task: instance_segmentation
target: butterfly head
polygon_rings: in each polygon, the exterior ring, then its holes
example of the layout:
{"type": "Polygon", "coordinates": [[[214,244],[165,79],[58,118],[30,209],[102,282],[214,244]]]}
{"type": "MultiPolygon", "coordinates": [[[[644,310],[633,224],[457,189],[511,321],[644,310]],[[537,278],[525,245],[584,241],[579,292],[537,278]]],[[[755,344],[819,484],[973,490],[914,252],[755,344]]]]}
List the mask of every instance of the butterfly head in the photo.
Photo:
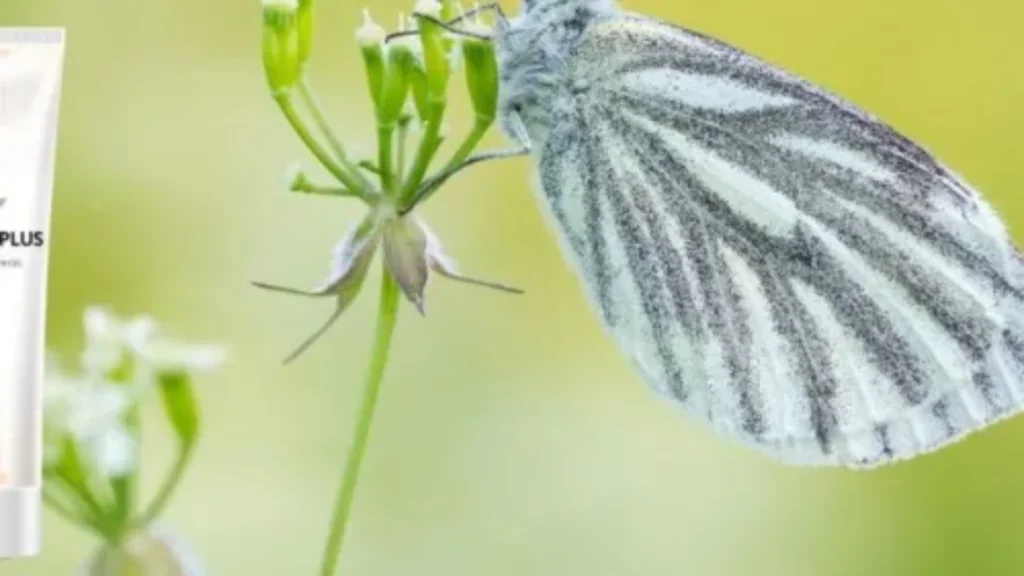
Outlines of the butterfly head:
{"type": "Polygon", "coordinates": [[[499,102],[499,110],[503,127],[521,120],[534,144],[541,146],[554,120],[570,105],[571,89],[567,72],[567,60],[580,37],[594,20],[613,14],[617,9],[613,0],[523,0],[523,9],[519,15],[499,27],[497,38],[498,58],[501,76],[499,102]]]}

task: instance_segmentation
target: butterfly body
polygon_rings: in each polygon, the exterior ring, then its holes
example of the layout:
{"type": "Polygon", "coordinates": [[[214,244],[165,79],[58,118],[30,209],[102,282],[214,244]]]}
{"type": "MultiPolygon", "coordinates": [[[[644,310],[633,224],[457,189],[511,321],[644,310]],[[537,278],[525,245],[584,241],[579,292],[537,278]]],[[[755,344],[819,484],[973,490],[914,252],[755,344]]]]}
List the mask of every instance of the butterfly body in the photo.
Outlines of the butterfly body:
{"type": "Polygon", "coordinates": [[[997,215],[971,187],[924,150],[877,119],[828,92],[737,49],[703,35],[620,10],[608,0],[533,1],[498,34],[503,125],[521,121],[532,144],[540,178],[539,195],[600,316],[618,344],[653,388],[724,434],[791,464],[870,466],[923,454],[1018,411],[1024,403],[1024,263],[997,215]]]}

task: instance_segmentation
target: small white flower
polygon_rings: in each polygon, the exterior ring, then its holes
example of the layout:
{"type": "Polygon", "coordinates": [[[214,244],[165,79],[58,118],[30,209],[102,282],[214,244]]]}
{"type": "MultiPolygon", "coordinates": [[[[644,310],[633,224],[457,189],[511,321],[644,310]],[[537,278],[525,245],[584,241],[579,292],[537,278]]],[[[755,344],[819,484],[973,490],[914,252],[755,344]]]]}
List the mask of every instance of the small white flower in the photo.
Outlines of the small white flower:
{"type": "Polygon", "coordinates": [[[387,35],[385,30],[371,18],[368,7],[363,9],[363,24],[356,30],[356,40],[359,45],[363,47],[367,47],[378,46],[384,43],[387,35]]]}
{"type": "Polygon", "coordinates": [[[203,345],[193,345],[160,336],[156,322],[150,316],[140,316],[124,321],[113,315],[106,307],[90,307],[85,314],[86,346],[82,356],[83,370],[92,378],[104,378],[127,363],[134,369],[133,380],[143,388],[153,384],[155,374],[166,371],[207,372],[221,364],[226,356],[222,347],[203,345]]]}
{"type": "Polygon", "coordinates": [[[128,355],[137,354],[148,347],[158,330],[156,322],[150,317],[144,315],[125,321],[115,316],[105,307],[95,306],[87,309],[84,314],[84,325],[86,337],[86,344],[82,356],[82,364],[86,373],[102,378],[122,366],[128,355]]]}
{"type": "Polygon", "coordinates": [[[443,8],[440,2],[436,0],[418,0],[415,5],[414,9],[414,13],[429,16],[440,19],[443,8]]]}
{"type": "Polygon", "coordinates": [[[91,470],[105,477],[122,476],[135,467],[135,451],[136,441],[124,425],[125,415],[135,402],[128,389],[111,382],[87,378],[74,378],[64,375],[52,361],[48,369],[46,385],[44,389],[44,416],[46,431],[45,437],[44,458],[48,466],[54,465],[61,454],[64,439],[69,438],[74,442],[86,464],[91,470]]]}
{"type": "Polygon", "coordinates": [[[125,426],[126,417],[156,385],[160,374],[169,372],[198,373],[211,371],[225,360],[225,350],[218,346],[190,344],[160,336],[156,322],[148,315],[122,320],[103,307],[91,307],[83,314],[86,343],[81,356],[82,373],[80,377],[67,376],[53,358],[48,359],[44,397],[44,457],[46,465],[52,467],[61,456],[65,442],[70,439],[75,445],[80,456],[92,472],[105,477],[122,476],[136,467],[137,436],[125,426]]]}
{"type": "Polygon", "coordinates": [[[289,12],[297,11],[298,7],[298,0],[262,0],[262,4],[264,8],[271,8],[289,12]]]}
{"type": "Polygon", "coordinates": [[[296,191],[301,190],[303,186],[308,180],[303,170],[302,165],[298,162],[293,162],[287,166],[282,178],[284,183],[285,189],[289,191],[296,191]]]}
{"type": "Polygon", "coordinates": [[[175,340],[163,339],[154,341],[144,350],[140,351],[139,357],[141,361],[158,372],[170,372],[175,371],[186,372],[191,374],[209,372],[223,364],[226,358],[226,350],[221,346],[201,344],[189,344],[175,340]]]}
{"type": "Polygon", "coordinates": [[[84,317],[84,326],[87,339],[94,342],[113,342],[137,349],[145,345],[157,333],[157,324],[150,316],[142,315],[125,322],[111,313],[108,307],[94,306],[85,310],[84,317]]]}
{"type": "MultiPolygon", "coordinates": [[[[421,70],[425,70],[424,56],[422,44],[421,40],[418,34],[406,34],[406,35],[395,37],[386,45],[392,50],[403,50],[409,53],[414,57],[413,61],[417,68],[421,70]]],[[[413,32],[417,30],[418,24],[415,19],[406,19],[405,14],[400,14],[398,29],[402,32],[413,32]]]]}

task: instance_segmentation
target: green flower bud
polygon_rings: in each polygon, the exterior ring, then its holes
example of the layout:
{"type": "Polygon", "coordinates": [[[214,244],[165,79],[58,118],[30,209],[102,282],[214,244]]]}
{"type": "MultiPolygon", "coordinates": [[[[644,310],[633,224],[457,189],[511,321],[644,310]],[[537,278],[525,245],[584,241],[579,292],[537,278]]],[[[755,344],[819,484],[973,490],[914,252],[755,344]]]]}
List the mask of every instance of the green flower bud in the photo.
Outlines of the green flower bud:
{"type": "MultiPolygon", "coordinates": [[[[431,104],[444,103],[450,70],[447,41],[445,37],[446,31],[434,22],[425,18],[418,18],[422,46],[427,79],[427,88],[428,98],[431,104]]],[[[442,6],[437,0],[420,0],[415,7],[415,14],[437,18],[441,18],[442,6]]]]}
{"type": "Polygon", "coordinates": [[[410,82],[412,90],[413,98],[418,118],[422,120],[427,118],[429,110],[429,101],[427,76],[425,70],[421,68],[416,68],[410,72],[410,82]]]}
{"type": "Polygon", "coordinates": [[[458,15],[459,9],[458,3],[454,0],[441,0],[442,7],[441,12],[441,20],[448,22],[452,21],[458,15]]]}
{"type": "Polygon", "coordinates": [[[299,163],[292,163],[287,168],[284,175],[283,180],[287,190],[295,192],[305,191],[313,186],[310,180],[303,170],[299,163]]]}
{"type": "Polygon", "coordinates": [[[301,65],[299,54],[299,35],[297,21],[298,0],[264,0],[263,9],[263,62],[269,86],[275,94],[286,91],[295,85],[300,77],[301,65]]]}
{"type": "Polygon", "coordinates": [[[356,31],[356,40],[361,49],[367,74],[371,98],[375,107],[380,110],[385,76],[384,41],[386,37],[386,31],[372,20],[368,9],[364,9],[364,24],[356,31]]]}
{"type": "MultiPolygon", "coordinates": [[[[487,121],[492,121],[496,114],[498,98],[498,67],[493,43],[474,38],[467,38],[462,43],[462,51],[464,62],[466,81],[474,110],[480,119],[487,121]]],[[[493,32],[480,24],[474,23],[466,28],[472,31],[487,34],[493,32]]]]}
{"type": "Polygon", "coordinates": [[[384,82],[383,94],[378,112],[378,119],[380,124],[386,126],[392,126],[401,114],[408,95],[412,75],[418,70],[422,70],[422,65],[419,54],[413,52],[410,43],[396,42],[389,48],[387,69],[384,82]]]}
{"type": "Polygon", "coordinates": [[[313,0],[299,0],[298,5],[298,10],[296,16],[296,22],[298,37],[298,56],[300,65],[304,65],[308,59],[312,49],[313,31],[314,22],[313,17],[313,0]]]}
{"type": "MultiPolygon", "coordinates": [[[[462,12],[461,7],[456,0],[441,0],[441,4],[442,6],[439,18],[445,22],[450,22],[453,20],[462,12]]],[[[444,41],[445,48],[450,51],[455,47],[456,41],[451,35],[447,35],[444,41]]]]}

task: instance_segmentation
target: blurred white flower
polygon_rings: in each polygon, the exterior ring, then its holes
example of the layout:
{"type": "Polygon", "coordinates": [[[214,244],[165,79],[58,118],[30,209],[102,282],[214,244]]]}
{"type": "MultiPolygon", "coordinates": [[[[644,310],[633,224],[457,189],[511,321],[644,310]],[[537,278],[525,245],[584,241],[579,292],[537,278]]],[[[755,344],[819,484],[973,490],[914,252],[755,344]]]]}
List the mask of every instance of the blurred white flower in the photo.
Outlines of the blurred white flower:
{"type": "Polygon", "coordinates": [[[157,372],[186,372],[192,374],[209,372],[221,365],[226,359],[226,350],[222,346],[203,344],[191,344],[169,339],[156,339],[139,353],[139,359],[157,372]]]}
{"type": "Polygon", "coordinates": [[[168,576],[203,576],[205,570],[193,551],[172,533],[159,527],[151,527],[145,531],[133,534],[116,550],[107,545],[101,545],[78,571],[78,576],[105,576],[127,574],[138,574],[168,576]]]}
{"type": "Polygon", "coordinates": [[[226,353],[221,346],[191,344],[162,336],[155,320],[145,315],[125,320],[114,315],[107,307],[94,306],[85,310],[83,322],[86,340],[81,359],[81,375],[69,376],[52,357],[47,367],[44,401],[45,441],[44,456],[47,466],[55,466],[62,453],[63,447],[70,438],[88,470],[105,477],[122,476],[135,469],[138,438],[125,424],[127,414],[149,393],[156,388],[161,375],[169,373],[197,374],[210,371],[223,363],[226,353]]]}
{"type": "Polygon", "coordinates": [[[116,383],[87,376],[78,378],[66,376],[55,362],[50,362],[44,392],[44,418],[46,427],[44,457],[48,466],[55,466],[62,453],[64,442],[69,439],[73,442],[85,464],[90,470],[105,477],[122,476],[131,471],[135,464],[136,440],[124,425],[124,416],[135,402],[128,390],[116,383]]]}
{"type": "Polygon", "coordinates": [[[144,315],[125,321],[112,314],[107,307],[94,306],[86,309],[84,316],[84,326],[86,338],[86,345],[82,355],[82,366],[87,373],[104,376],[122,367],[131,354],[138,354],[147,348],[158,331],[157,323],[150,317],[144,315]]]}
{"type": "Polygon", "coordinates": [[[192,373],[208,372],[223,363],[227,352],[220,346],[190,344],[161,336],[158,324],[150,317],[145,315],[126,320],[121,320],[104,307],[91,307],[85,311],[84,321],[87,342],[82,358],[83,368],[87,374],[108,376],[128,363],[134,371],[133,380],[144,387],[155,383],[155,377],[162,372],[174,371],[192,373]]]}
{"type": "Polygon", "coordinates": [[[386,31],[372,19],[368,8],[363,8],[363,24],[356,30],[356,40],[359,45],[363,47],[369,47],[381,45],[384,43],[387,35],[386,31]]]}

